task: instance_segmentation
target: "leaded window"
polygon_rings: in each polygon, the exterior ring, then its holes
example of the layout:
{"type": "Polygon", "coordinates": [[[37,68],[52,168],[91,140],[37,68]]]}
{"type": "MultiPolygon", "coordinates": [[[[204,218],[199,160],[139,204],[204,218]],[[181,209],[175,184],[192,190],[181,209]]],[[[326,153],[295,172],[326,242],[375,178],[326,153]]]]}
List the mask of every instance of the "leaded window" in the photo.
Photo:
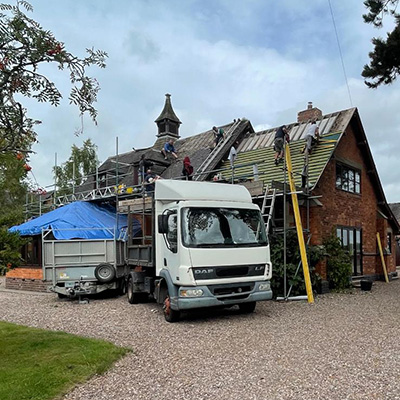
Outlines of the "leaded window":
{"type": "Polygon", "coordinates": [[[342,190],[352,193],[360,194],[361,190],[361,174],[359,170],[338,163],[336,166],[336,187],[342,190]]]}

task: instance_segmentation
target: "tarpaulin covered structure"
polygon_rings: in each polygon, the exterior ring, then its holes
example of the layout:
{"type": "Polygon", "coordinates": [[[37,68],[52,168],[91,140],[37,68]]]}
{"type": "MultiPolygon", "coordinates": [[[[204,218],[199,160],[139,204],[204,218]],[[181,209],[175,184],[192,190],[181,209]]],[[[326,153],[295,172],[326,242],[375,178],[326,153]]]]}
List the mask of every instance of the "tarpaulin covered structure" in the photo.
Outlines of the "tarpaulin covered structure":
{"type": "MultiPolygon", "coordinates": [[[[117,217],[115,208],[109,205],[100,205],[88,202],[73,202],[73,203],[63,206],[34,219],[13,227],[8,230],[11,232],[17,232],[22,236],[29,236],[40,235],[44,229],[51,229],[55,239],[110,239],[122,237],[121,231],[127,228],[127,216],[119,214],[117,217]]],[[[133,236],[141,230],[140,223],[134,220],[132,236],[133,236]]]]}

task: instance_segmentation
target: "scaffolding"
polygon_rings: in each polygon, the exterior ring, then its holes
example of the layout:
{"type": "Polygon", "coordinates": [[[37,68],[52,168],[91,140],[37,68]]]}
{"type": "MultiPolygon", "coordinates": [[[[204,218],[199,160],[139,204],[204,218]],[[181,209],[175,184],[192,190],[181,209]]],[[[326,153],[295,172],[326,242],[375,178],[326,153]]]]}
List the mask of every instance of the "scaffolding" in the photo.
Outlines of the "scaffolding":
{"type": "MultiPolygon", "coordinates": [[[[119,162],[118,145],[118,138],[116,138],[115,168],[101,171],[101,175],[106,178],[100,181],[98,168],[95,173],[80,178],[84,184],[76,185],[76,180],[70,180],[70,192],[59,193],[57,182],[46,187],[52,189],[47,193],[27,194],[25,209],[26,219],[38,216],[55,208],[77,201],[107,201],[124,205],[125,200],[142,197],[143,222],[146,226],[146,217],[148,210],[146,206],[146,183],[127,187],[123,182],[124,178],[132,173],[120,173],[121,168],[131,165],[119,162]],[[85,190],[81,189],[89,184],[95,187],[85,190]],[[107,182],[113,182],[109,186],[107,182]]],[[[301,226],[299,212],[295,210],[296,227],[302,258],[298,268],[303,265],[306,283],[308,301],[313,303],[312,290],[309,275],[306,250],[303,234],[308,234],[307,246],[310,239],[310,198],[308,176],[308,155],[304,159],[304,165],[300,174],[302,178],[302,190],[296,190],[293,177],[297,173],[292,170],[290,163],[290,151],[289,146],[285,144],[285,155],[283,167],[283,189],[262,184],[262,194],[252,194],[253,201],[260,202],[261,209],[268,234],[272,227],[279,234],[283,234],[284,240],[284,293],[282,299],[289,300],[292,287],[287,290],[286,260],[287,247],[286,236],[289,229],[286,210],[288,194],[292,197],[292,203],[297,203],[294,207],[298,209],[297,195],[303,196],[306,200],[306,229],[301,226]],[[283,197],[283,228],[281,229],[271,226],[274,220],[275,202],[278,197],[283,197]],[[289,177],[290,191],[287,190],[287,177],[289,177]]],[[[226,183],[243,183],[251,181],[263,181],[263,177],[268,172],[259,172],[259,165],[267,161],[253,162],[237,164],[229,168],[221,168],[209,170],[205,168],[199,168],[193,175],[193,180],[204,180],[211,176],[224,177],[230,177],[218,181],[226,183]],[[235,169],[252,166],[253,174],[235,174],[235,169]]],[[[217,147],[210,153],[207,164],[215,158],[215,153],[220,154],[221,150],[217,147]]],[[[228,134],[230,138],[234,137],[235,125],[228,134]]],[[[141,240],[145,246],[146,236],[145,232],[141,240]]],[[[170,179],[186,179],[182,176],[177,176],[170,179]]],[[[57,166],[57,155],[54,162],[57,166]]]]}

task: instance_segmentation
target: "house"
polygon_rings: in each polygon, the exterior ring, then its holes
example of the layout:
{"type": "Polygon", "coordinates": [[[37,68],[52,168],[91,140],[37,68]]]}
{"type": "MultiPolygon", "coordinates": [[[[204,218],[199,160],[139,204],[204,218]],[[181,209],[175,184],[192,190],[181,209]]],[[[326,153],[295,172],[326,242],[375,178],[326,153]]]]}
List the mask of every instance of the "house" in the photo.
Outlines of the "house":
{"type": "MultiPolygon", "coordinates": [[[[400,223],[400,203],[391,203],[389,205],[394,215],[399,223],[400,223]]],[[[396,243],[395,242],[396,252],[396,266],[400,266],[400,235],[396,235],[395,239],[396,243]]]]}
{"type": "MultiPolygon", "coordinates": [[[[303,223],[313,245],[318,245],[333,232],[342,240],[343,245],[352,255],[354,276],[367,276],[378,280],[383,273],[375,234],[380,233],[388,272],[395,274],[395,237],[400,231],[400,226],[387,202],[357,108],[352,108],[324,115],[321,110],[309,103],[306,109],[298,113],[297,122],[286,124],[291,140],[292,165],[295,172],[296,185],[301,191],[302,179],[307,176],[307,194],[299,196],[303,223]],[[306,166],[301,151],[308,125],[311,120],[317,120],[321,137],[306,166]]],[[[229,134],[221,148],[212,151],[213,135],[212,130],[180,139],[179,130],[181,122],[173,111],[170,97],[167,93],[164,109],[156,121],[158,132],[156,141],[151,148],[140,150],[146,152],[146,156],[154,161],[156,170],[163,178],[178,178],[181,174],[182,162],[171,160],[165,163],[160,151],[164,143],[171,137],[175,140],[180,160],[189,155],[196,172],[203,172],[202,165],[209,160],[206,171],[198,179],[212,179],[214,174],[209,172],[217,169],[221,170],[222,179],[229,182],[233,181],[246,185],[257,180],[262,182],[261,189],[276,187],[282,195],[283,182],[287,181],[282,168],[273,164],[273,144],[276,128],[255,132],[249,120],[243,119],[221,126],[229,134]],[[239,142],[238,153],[233,176],[227,157],[231,146],[235,141],[239,142]]],[[[289,229],[294,226],[294,217],[289,197],[286,207],[287,217],[283,222],[283,195],[277,198],[274,222],[277,229],[283,228],[284,222],[289,229]]],[[[120,158],[134,166],[132,172],[124,182],[128,185],[137,182],[131,177],[136,175],[135,166],[141,151],[124,153],[120,158]]],[[[326,262],[319,265],[319,272],[323,279],[327,279],[328,272],[326,262]]],[[[259,202],[261,193],[254,192],[254,201],[259,202]]],[[[116,156],[109,158],[105,164],[108,168],[116,156]]]]}
{"type": "MultiPolygon", "coordinates": [[[[316,245],[321,244],[324,238],[334,231],[352,256],[354,276],[367,275],[377,280],[383,274],[380,257],[377,248],[376,232],[379,232],[383,244],[385,260],[389,273],[395,274],[395,253],[394,238],[399,232],[400,226],[387,203],[357,108],[353,108],[325,115],[318,109],[309,104],[307,109],[299,113],[297,123],[287,124],[291,140],[290,146],[294,171],[298,172],[295,177],[297,187],[301,187],[304,161],[301,149],[304,144],[304,136],[309,121],[314,118],[318,118],[321,140],[310,157],[308,167],[308,196],[300,196],[302,203],[301,207],[303,226],[307,228],[311,237],[310,243],[316,245]]],[[[281,187],[285,179],[283,169],[274,166],[272,145],[276,128],[264,131],[248,133],[242,140],[238,149],[237,164],[246,166],[235,168],[235,176],[249,176],[252,172],[250,164],[257,164],[259,177],[265,185],[281,187]]],[[[287,228],[294,225],[293,211],[287,202],[287,228]]],[[[283,213],[282,200],[275,216],[277,226],[283,223],[279,218],[283,213]]],[[[319,271],[323,279],[327,278],[327,266],[324,262],[320,267],[319,271]]],[[[221,167],[228,167],[226,160],[221,167]]]]}
{"type": "MultiPolygon", "coordinates": [[[[368,276],[377,280],[383,275],[380,257],[378,253],[376,235],[378,231],[383,242],[385,260],[390,275],[396,272],[394,237],[400,233],[400,225],[386,201],[384,193],[357,108],[353,108],[323,115],[322,111],[309,103],[306,109],[298,113],[297,121],[286,125],[291,139],[290,148],[304,230],[313,245],[318,245],[333,232],[341,239],[343,246],[352,254],[353,276],[368,276]],[[308,125],[311,120],[318,120],[321,139],[306,163],[301,151],[308,125]]],[[[273,161],[273,144],[276,128],[256,132],[247,118],[237,119],[222,126],[227,138],[214,149],[213,145],[214,137],[211,129],[195,135],[181,138],[180,133],[181,122],[173,110],[171,96],[167,93],[163,110],[156,120],[157,130],[154,144],[148,148],[138,149],[109,157],[85,183],[75,190],[74,199],[78,198],[96,201],[114,201],[117,194],[119,198],[130,196],[139,182],[139,162],[142,156],[154,164],[153,171],[165,179],[182,178],[182,159],[189,155],[196,174],[195,180],[212,180],[218,171],[218,179],[248,186],[255,202],[261,203],[265,188],[276,188],[278,193],[273,224],[276,231],[294,228],[294,219],[290,196],[286,196],[286,203],[284,204],[283,188],[288,179],[282,166],[276,166],[273,161]],[[160,151],[168,139],[173,139],[178,153],[178,160],[169,157],[166,161],[160,151]],[[234,142],[238,143],[238,154],[233,170],[226,158],[234,142]]],[[[324,280],[328,278],[327,261],[320,263],[318,271],[324,280]]],[[[67,202],[72,199],[64,196],[60,202],[67,202]]]]}

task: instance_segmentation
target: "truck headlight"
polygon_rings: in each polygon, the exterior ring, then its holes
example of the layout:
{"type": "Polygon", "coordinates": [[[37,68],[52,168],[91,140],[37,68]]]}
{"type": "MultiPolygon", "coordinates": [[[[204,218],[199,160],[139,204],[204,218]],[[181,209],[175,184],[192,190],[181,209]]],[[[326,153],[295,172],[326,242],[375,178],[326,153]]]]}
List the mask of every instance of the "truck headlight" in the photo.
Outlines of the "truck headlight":
{"type": "Polygon", "coordinates": [[[263,282],[265,283],[260,283],[259,286],[259,290],[261,291],[265,291],[270,290],[270,282],[263,282]]]}
{"type": "Polygon", "coordinates": [[[180,290],[180,296],[183,297],[201,297],[203,294],[204,293],[202,289],[188,289],[184,290],[180,290]]]}

